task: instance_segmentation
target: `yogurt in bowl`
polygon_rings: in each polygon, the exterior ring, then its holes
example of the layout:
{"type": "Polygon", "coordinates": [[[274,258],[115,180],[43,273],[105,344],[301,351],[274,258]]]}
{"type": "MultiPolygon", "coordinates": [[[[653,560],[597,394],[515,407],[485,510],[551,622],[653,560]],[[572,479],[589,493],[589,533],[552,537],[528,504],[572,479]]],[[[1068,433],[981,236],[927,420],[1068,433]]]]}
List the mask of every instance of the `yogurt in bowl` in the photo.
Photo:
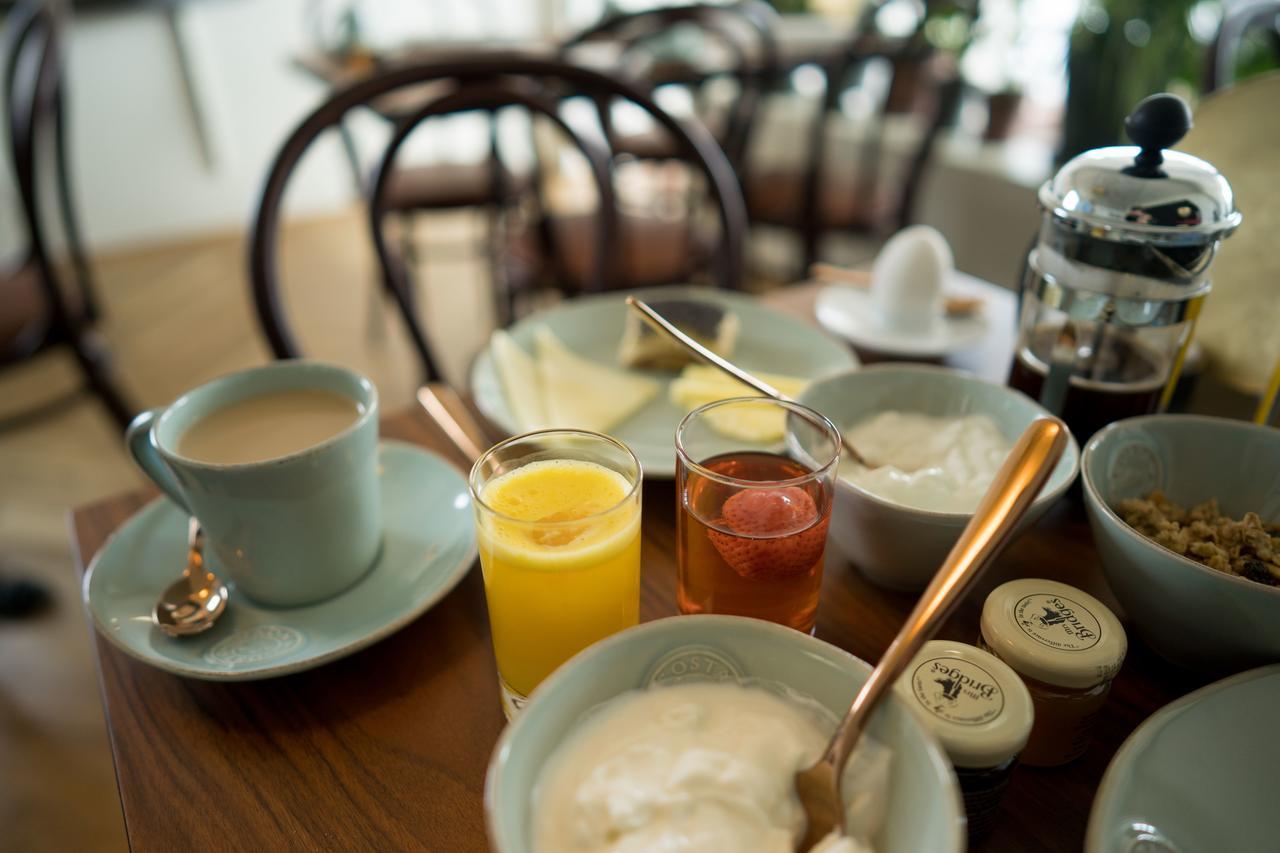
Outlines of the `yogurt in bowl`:
{"type": "Polygon", "coordinates": [[[977,414],[940,417],[906,411],[891,410],[878,413],[844,430],[846,438],[876,467],[868,468],[851,459],[842,460],[839,472],[840,477],[884,499],[910,507],[941,512],[973,513],[1013,445],[989,415],[977,414]]]}
{"type": "MultiPolygon", "coordinates": [[[[845,468],[838,479],[828,539],[867,579],[889,588],[912,591],[923,590],[957,540],[1008,449],[1035,418],[1050,413],[1022,393],[955,370],[923,365],[882,364],[818,379],[797,400],[827,416],[847,434],[851,443],[873,463],[900,461],[898,474],[845,468]],[[889,458],[877,458],[877,441],[893,446],[889,458]],[[865,447],[858,437],[861,431],[871,443],[865,447]],[[941,469],[939,473],[927,473],[929,466],[941,469]],[[1004,441],[996,439],[990,424],[1004,441]]],[[[1074,436],[1046,484],[1017,528],[1014,536],[1034,524],[1066,491],[1078,474],[1080,453],[1074,436]]]]}
{"type": "MultiPolygon", "coordinates": [[[[555,787],[557,764],[573,765],[574,742],[606,743],[608,754],[587,757],[633,773],[629,752],[644,732],[628,732],[626,744],[606,736],[614,709],[630,724],[648,726],[656,716],[647,705],[627,712],[625,702],[651,696],[676,725],[705,725],[697,739],[678,734],[667,747],[683,755],[690,739],[710,749],[686,760],[676,797],[714,792],[706,821],[714,826],[716,809],[736,796],[728,791],[764,791],[762,824],[790,825],[778,772],[790,783],[789,764],[809,757],[808,749],[820,750],[872,668],[821,640],[782,626],[743,617],[700,615],[673,617],[643,624],[596,643],[566,663],[535,690],[528,705],[504,732],[495,749],[486,777],[485,808],[491,846],[498,853],[539,853],[537,834],[543,807],[556,807],[548,793],[559,790],[585,791],[595,821],[597,805],[614,811],[603,820],[641,828],[656,825],[676,806],[652,786],[642,797],[599,796],[601,789],[582,785],[583,775],[570,773],[566,789],[555,787]],[[691,701],[680,693],[689,685],[730,691],[729,705],[743,706],[738,692],[766,692],[765,698],[745,703],[758,710],[758,726],[739,736],[719,724],[719,699],[700,697],[701,712],[675,709],[691,701]],[[789,760],[762,757],[776,725],[787,730],[789,760]],[[756,756],[772,770],[750,782],[752,758],[739,762],[723,759],[726,747],[736,756],[756,756]],[[735,736],[756,743],[739,753],[735,736]],[[616,764],[613,749],[628,756],[616,764]]],[[[882,770],[856,769],[855,775],[880,794],[880,819],[858,843],[833,847],[827,853],[864,853],[868,844],[875,853],[960,853],[964,848],[964,814],[952,768],[935,739],[907,707],[891,696],[873,717],[866,735],[883,747],[882,770]]],[[[846,804],[871,816],[875,809],[848,794],[861,790],[857,781],[846,793],[846,804]]],[[[597,848],[614,851],[651,850],[642,834],[635,845],[597,848]]],[[[732,837],[710,849],[740,850],[732,837]]]]}
{"type": "MultiPolygon", "coordinates": [[[[620,853],[626,851],[727,849],[745,853],[790,853],[803,833],[806,819],[794,790],[794,773],[818,760],[835,726],[835,720],[815,702],[757,685],[722,682],[693,682],[624,693],[593,712],[548,760],[534,791],[534,853],[620,853]]],[[[883,821],[890,757],[886,747],[866,737],[846,768],[845,793],[851,804],[846,839],[829,838],[821,849],[846,853],[873,853],[867,841],[883,821]]]]}

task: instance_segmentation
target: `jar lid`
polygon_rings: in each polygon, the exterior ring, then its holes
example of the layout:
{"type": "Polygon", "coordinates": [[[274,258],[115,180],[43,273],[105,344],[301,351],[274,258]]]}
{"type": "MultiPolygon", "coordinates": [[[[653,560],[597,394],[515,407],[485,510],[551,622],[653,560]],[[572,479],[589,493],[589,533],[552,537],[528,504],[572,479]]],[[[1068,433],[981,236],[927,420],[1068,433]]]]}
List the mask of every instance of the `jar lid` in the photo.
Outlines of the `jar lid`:
{"type": "Polygon", "coordinates": [[[1069,688],[1085,689],[1111,679],[1120,668],[1127,650],[1127,640],[1123,627],[1113,613],[1093,596],[1066,584],[1046,579],[1020,579],[1007,582],[994,590],[986,599],[981,616],[981,633],[986,644],[999,657],[1024,676],[1052,685],[1069,688]]]}
{"type": "Polygon", "coordinates": [[[1002,765],[1020,751],[1027,741],[1033,722],[1033,704],[1027,688],[1015,671],[996,657],[974,646],[952,641],[929,641],[909,665],[894,687],[902,699],[922,712],[921,718],[938,738],[954,764],[966,768],[987,768],[1002,765]]]}
{"type": "Polygon", "coordinates": [[[1087,151],[1070,160],[1038,192],[1040,204],[1060,225],[1105,241],[1185,246],[1208,244],[1228,235],[1242,222],[1230,184],[1212,164],[1188,154],[1163,150],[1176,143],[1191,127],[1190,109],[1174,95],[1160,94],[1142,100],[1124,122],[1127,133],[1137,145],[1108,147],[1087,151]]]}

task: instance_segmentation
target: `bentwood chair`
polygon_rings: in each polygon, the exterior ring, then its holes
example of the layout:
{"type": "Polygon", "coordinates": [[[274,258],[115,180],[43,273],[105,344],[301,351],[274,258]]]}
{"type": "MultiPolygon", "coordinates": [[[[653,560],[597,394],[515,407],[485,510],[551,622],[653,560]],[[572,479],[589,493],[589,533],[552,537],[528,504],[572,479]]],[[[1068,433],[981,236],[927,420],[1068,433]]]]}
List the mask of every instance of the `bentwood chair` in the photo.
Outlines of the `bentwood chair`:
{"type": "Polygon", "coordinates": [[[135,410],[118,389],[103,346],[89,326],[99,315],[93,285],[74,209],[67,153],[66,107],[63,83],[64,20],[63,5],[26,0],[17,4],[5,20],[3,52],[3,95],[7,108],[7,141],[15,176],[27,240],[19,261],[9,270],[0,270],[0,367],[14,365],[53,348],[66,345],[73,354],[87,384],[122,428],[129,423],[135,410]],[[52,238],[45,224],[50,221],[46,188],[54,188],[56,212],[66,246],[66,265],[55,259],[52,238]]]}
{"type": "MultiPolygon", "coordinates": [[[[596,139],[575,129],[560,116],[562,102],[571,97],[616,98],[634,103],[676,139],[684,156],[696,165],[711,189],[721,226],[713,272],[718,285],[733,288],[741,286],[745,207],[730,166],[711,136],[698,125],[680,123],[655,104],[649,94],[604,73],[556,61],[509,55],[494,55],[401,67],[378,74],[337,92],[305,118],[287,139],[271,166],[252,226],[249,260],[254,300],[261,325],[274,354],[282,359],[302,354],[286,316],[278,278],[277,253],[282,196],[288,182],[303,154],[324,131],[334,128],[346,113],[388,93],[441,80],[452,84],[448,94],[430,101],[400,123],[378,161],[368,211],[371,235],[386,286],[395,301],[428,381],[440,377],[437,362],[410,295],[404,260],[391,251],[383,233],[387,189],[397,155],[407,138],[425,122],[464,110],[495,111],[509,107],[522,109],[558,128],[587,159],[598,199],[597,227],[591,234],[594,250],[583,290],[590,292],[606,289],[623,273],[620,253],[615,251],[618,229],[610,152],[596,139]]],[[[549,235],[550,251],[555,252],[554,235],[549,235]]]]}
{"type": "Polygon", "coordinates": [[[745,177],[744,186],[751,223],[788,230],[799,238],[801,262],[793,277],[800,278],[818,258],[823,238],[836,233],[881,237],[912,223],[916,199],[939,134],[960,97],[961,85],[954,63],[928,49],[919,39],[891,42],[872,34],[855,35],[846,48],[822,68],[825,84],[822,102],[807,131],[801,159],[784,165],[754,169],[745,177]],[[860,89],[873,63],[886,70],[889,80],[864,118],[857,119],[851,151],[831,151],[831,130],[842,113],[842,98],[850,81],[857,81],[860,89]],[[903,167],[890,169],[887,130],[891,122],[914,122],[914,137],[892,152],[903,167]],[[831,168],[835,162],[851,165],[852,169],[831,168]]]}
{"type": "Polygon", "coordinates": [[[1235,80],[1238,62],[1248,39],[1255,37],[1268,49],[1274,58],[1280,59],[1280,0],[1239,0],[1232,4],[1226,4],[1223,17],[1216,35],[1210,47],[1205,76],[1205,92],[1211,92],[1231,84],[1235,80]]]}
{"type": "MultiPolygon", "coordinates": [[[[764,91],[776,73],[778,50],[774,30],[777,14],[768,4],[754,0],[746,0],[728,5],[694,4],[612,15],[563,42],[559,55],[570,60],[593,45],[610,49],[617,73],[641,87],[680,86],[690,91],[699,117],[720,143],[735,170],[741,168],[764,91]],[[723,115],[717,115],[708,100],[708,85],[713,81],[726,78],[736,82],[737,93],[723,115]],[[681,36],[690,36],[696,55],[684,55],[679,46],[681,36]]],[[[642,159],[676,159],[681,155],[674,140],[659,127],[648,133],[617,134],[611,113],[602,102],[599,117],[615,151],[642,159]]]]}

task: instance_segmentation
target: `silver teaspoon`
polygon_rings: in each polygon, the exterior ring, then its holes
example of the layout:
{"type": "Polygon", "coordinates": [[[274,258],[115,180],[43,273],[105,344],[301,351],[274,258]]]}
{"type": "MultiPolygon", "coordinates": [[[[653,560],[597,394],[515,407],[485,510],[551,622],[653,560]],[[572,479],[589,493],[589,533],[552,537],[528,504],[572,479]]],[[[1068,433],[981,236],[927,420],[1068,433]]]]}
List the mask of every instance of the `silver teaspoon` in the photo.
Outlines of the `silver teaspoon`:
{"type": "MultiPolygon", "coordinates": [[[[672,339],[703,360],[764,396],[786,402],[795,402],[775,388],[723,358],[687,335],[644,301],[632,296],[626,296],[626,304],[639,313],[649,326],[672,339]]],[[[870,463],[841,433],[840,439],[842,446],[849,458],[867,468],[879,467],[870,463]]]]}
{"type": "Polygon", "coordinates": [[[856,697],[820,759],[815,764],[795,774],[795,787],[807,819],[805,836],[796,851],[804,853],[833,831],[845,835],[845,816],[841,787],[843,768],[877,706],[925,642],[935,634],[947,616],[982,571],[1008,541],[1016,525],[1037,496],[1067,446],[1067,427],[1055,418],[1042,417],[1034,420],[1010,451],[958,541],[856,697]]]}
{"type": "Polygon", "coordinates": [[[228,590],[215,574],[206,568],[203,553],[203,532],[198,521],[193,517],[189,518],[187,563],[181,578],[165,589],[153,610],[152,621],[166,636],[177,637],[198,634],[211,628],[225,609],[228,597],[228,590]]]}

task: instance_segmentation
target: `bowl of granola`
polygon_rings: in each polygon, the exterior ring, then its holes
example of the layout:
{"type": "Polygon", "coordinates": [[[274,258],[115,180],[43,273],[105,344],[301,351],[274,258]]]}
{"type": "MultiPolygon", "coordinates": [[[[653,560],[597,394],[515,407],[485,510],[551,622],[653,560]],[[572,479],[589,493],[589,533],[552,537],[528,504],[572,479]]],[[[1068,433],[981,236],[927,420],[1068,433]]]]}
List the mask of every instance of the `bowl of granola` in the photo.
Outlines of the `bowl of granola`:
{"type": "Polygon", "coordinates": [[[1280,660],[1280,430],[1227,419],[1187,415],[1158,415],[1121,420],[1096,433],[1081,459],[1086,509],[1104,573],[1138,635],[1159,654],[1180,665],[1207,671],[1232,672],[1280,660]]]}

